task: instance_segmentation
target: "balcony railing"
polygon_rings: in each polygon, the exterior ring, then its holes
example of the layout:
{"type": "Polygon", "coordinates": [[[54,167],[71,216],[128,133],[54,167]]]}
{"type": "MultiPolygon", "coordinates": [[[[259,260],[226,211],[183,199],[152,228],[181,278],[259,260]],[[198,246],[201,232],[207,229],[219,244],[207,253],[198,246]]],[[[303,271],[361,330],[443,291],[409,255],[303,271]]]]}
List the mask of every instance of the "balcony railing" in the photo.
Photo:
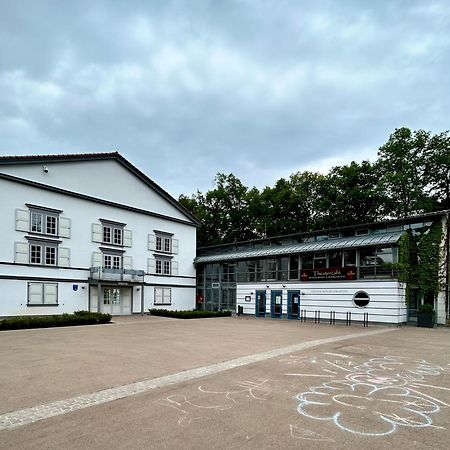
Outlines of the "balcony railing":
{"type": "Polygon", "coordinates": [[[145,270],[125,269],[116,269],[100,267],[91,267],[89,281],[105,281],[128,282],[144,282],[145,270]]]}

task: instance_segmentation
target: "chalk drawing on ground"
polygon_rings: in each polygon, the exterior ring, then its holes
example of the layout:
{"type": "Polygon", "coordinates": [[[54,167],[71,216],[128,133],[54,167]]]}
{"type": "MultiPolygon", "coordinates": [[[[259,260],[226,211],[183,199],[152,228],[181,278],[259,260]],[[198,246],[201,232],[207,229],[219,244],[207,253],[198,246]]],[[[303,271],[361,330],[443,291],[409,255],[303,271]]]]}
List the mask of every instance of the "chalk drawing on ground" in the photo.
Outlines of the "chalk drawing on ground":
{"type": "Polygon", "coordinates": [[[347,359],[325,359],[324,362],[336,372],[334,380],[327,380],[316,386],[311,386],[308,391],[303,392],[294,397],[299,401],[297,410],[300,415],[312,419],[330,421],[337,427],[344,431],[364,436],[384,436],[396,432],[400,427],[417,428],[441,428],[433,424],[433,419],[442,409],[450,406],[439,397],[442,392],[450,391],[448,387],[431,384],[432,378],[449,372],[447,367],[438,366],[421,359],[395,356],[384,356],[370,359],[363,363],[351,362],[347,359]]]}
{"type": "Polygon", "coordinates": [[[334,440],[323,435],[310,430],[305,429],[295,425],[290,424],[290,429],[291,437],[295,439],[301,439],[305,440],[316,441],[335,442],[334,440]]]}
{"type": "Polygon", "coordinates": [[[202,394],[194,401],[183,395],[173,395],[159,401],[160,404],[177,410],[180,414],[178,421],[179,426],[188,426],[195,420],[211,420],[213,415],[230,409],[239,403],[243,398],[261,401],[266,401],[274,389],[269,385],[270,379],[258,379],[253,380],[236,381],[228,390],[213,390],[203,386],[199,386],[198,391],[202,394]]]}

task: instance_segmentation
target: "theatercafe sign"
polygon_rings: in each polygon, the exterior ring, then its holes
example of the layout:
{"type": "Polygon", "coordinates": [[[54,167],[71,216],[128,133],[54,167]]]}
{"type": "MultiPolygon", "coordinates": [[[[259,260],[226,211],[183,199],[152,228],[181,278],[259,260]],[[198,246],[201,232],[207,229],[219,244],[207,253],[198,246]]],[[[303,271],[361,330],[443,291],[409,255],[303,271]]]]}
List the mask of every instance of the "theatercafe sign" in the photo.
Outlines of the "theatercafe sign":
{"type": "Polygon", "coordinates": [[[351,267],[346,268],[333,268],[311,269],[305,269],[300,271],[300,277],[301,281],[341,280],[352,280],[356,279],[356,269],[351,267]]]}

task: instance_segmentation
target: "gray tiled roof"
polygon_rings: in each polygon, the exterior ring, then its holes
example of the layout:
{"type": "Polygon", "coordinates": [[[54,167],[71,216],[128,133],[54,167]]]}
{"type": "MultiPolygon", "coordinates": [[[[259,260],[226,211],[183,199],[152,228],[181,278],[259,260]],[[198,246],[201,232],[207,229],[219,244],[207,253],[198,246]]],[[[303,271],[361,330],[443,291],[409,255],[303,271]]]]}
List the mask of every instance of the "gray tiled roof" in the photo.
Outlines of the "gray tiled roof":
{"type": "Polygon", "coordinates": [[[271,247],[266,248],[222,254],[204,256],[200,256],[195,259],[195,263],[202,263],[228,261],[253,258],[257,258],[269,256],[285,255],[317,251],[358,247],[374,246],[398,242],[404,231],[380,234],[375,234],[364,236],[355,236],[336,239],[331,239],[320,241],[281,246],[271,247]]]}

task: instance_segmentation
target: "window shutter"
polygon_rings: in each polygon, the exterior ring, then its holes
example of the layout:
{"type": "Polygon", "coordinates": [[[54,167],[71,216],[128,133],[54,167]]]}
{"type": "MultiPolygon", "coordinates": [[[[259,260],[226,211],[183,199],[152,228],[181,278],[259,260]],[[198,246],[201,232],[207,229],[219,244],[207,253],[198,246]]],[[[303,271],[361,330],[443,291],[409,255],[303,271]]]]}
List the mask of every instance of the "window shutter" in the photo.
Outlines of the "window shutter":
{"type": "Polygon", "coordinates": [[[124,230],[123,239],[123,245],[126,247],[132,247],[132,231],[130,230],[124,230]]]}
{"type": "Polygon", "coordinates": [[[176,261],[172,261],[171,264],[171,274],[176,276],[177,274],[178,276],[178,262],[176,261]]]}
{"type": "Polygon", "coordinates": [[[59,219],[59,235],[64,238],[70,238],[71,236],[71,221],[69,218],[61,217],[59,219]]]}
{"type": "Polygon", "coordinates": [[[59,247],[58,250],[58,265],[62,267],[69,267],[70,265],[70,250],[69,248],[59,247]]]}
{"type": "Polygon", "coordinates": [[[148,273],[153,274],[155,274],[156,270],[156,263],[155,258],[148,258],[148,265],[147,270],[148,268],[148,273]]]}
{"type": "Polygon", "coordinates": [[[44,304],[56,304],[58,303],[57,298],[57,284],[44,284],[44,304]]]}
{"type": "Polygon", "coordinates": [[[41,283],[29,283],[28,286],[28,304],[42,304],[43,302],[43,284],[41,283]]]}
{"type": "Polygon", "coordinates": [[[169,305],[171,304],[171,288],[163,288],[163,303],[169,305]]]}
{"type": "Polygon", "coordinates": [[[28,264],[29,262],[29,245],[28,243],[20,242],[15,242],[15,262],[18,263],[23,263],[28,264]]]}
{"type": "Polygon", "coordinates": [[[103,254],[100,252],[93,252],[92,257],[92,267],[102,267],[103,265],[103,254]]]}
{"type": "Polygon", "coordinates": [[[174,254],[178,254],[178,248],[179,246],[178,239],[172,238],[172,253],[174,254]]]}
{"type": "Polygon", "coordinates": [[[92,223],[92,241],[95,242],[102,242],[103,238],[103,229],[102,225],[94,223],[93,225],[92,223]]]}
{"type": "Polygon", "coordinates": [[[156,250],[156,235],[154,234],[148,234],[148,250],[156,250]]]}
{"type": "Polygon", "coordinates": [[[30,231],[30,214],[28,210],[15,209],[15,213],[16,229],[18,231],[22,231],[26,232],[30,231]]]}
{"type": "Polygon", "coordinates": [[[157,304],[162,304],[163,302],[163,288],[156,288],[155,286],[155,292],[154,303],[157,304]]]}
{"type": "Polygon", "coordinates": [[[123,256],[123,260],[122,265],[123,263],[123,269],[132,269],[132,257],[130,256],[123,256]]]}

